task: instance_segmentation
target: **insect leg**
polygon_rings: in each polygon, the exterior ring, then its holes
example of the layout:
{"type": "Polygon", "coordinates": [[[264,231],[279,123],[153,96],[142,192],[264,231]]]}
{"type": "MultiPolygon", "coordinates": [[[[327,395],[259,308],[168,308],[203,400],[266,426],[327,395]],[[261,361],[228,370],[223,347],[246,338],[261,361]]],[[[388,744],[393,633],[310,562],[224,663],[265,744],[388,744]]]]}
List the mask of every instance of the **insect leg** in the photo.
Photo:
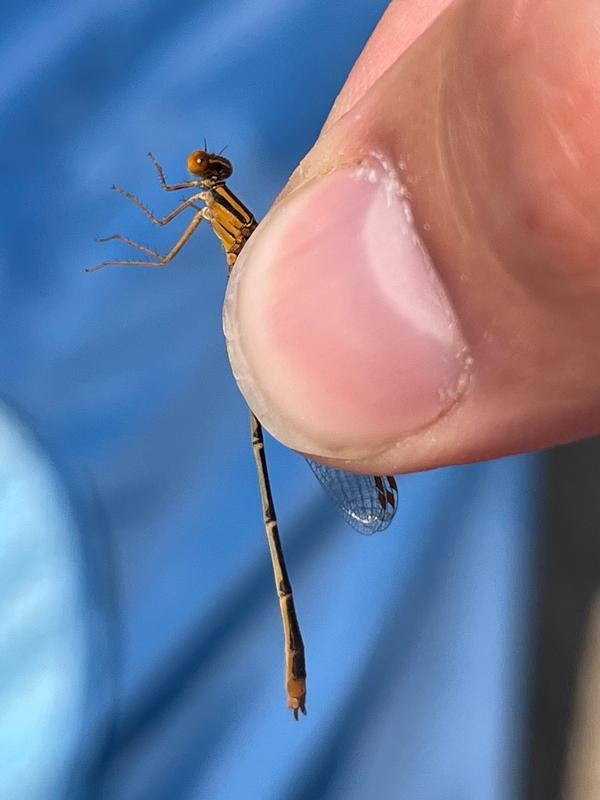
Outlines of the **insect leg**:
{"type": "Polygon", "coordinates": [[[204,218],[205,208],[202,208],[197,212],[180,238],[167,254],[163,256],[159,253],[150,250],[150,249],[119,236],[108,237],[108,240],[119,239],[130,245],[145,252],[149,252],[157,256],[157,261],[107,260],[94,267],[86,269],[86,272],[93,272],[98,270],[107,266],[137,266],[159,268],[167,266],[186,244],[189,240],[204,218]]]}
{"type": "Polygon", "coordinates": [[[202,185],[200,181],[195,180],[189,181],[179,184],[171,185],[167,183],[166,177],[163,168],[152,153],[149,151],[148,156],[151,160],[157,172],[163,188],[167,191],[177,191],[190,188],[196,188],[202,185]]]}
{"type": "Polygon", "coordinates": [[[155,224],[161,227],[170,223],[175,218],[185,210],[190,207],[198,207],[193,204],[203,200],[204,192],[198,193],[189,198],[183,202],[175,209],[164,217],[160,218],[155,216],[152,211],[148,208],[134,195],[128,191],[114,184],[111,188],[125,197],[139,207],[148,218],[155,224]]]}
{"type": "Polygon", "coordinates": [[[139,243],[133,241],[121,235],[116,234],[107,237],[97,238],[97,242],[104,243],[116,240],[141,251],[158,259],[162,259],[162,255],[156,251],[139,243]]]}

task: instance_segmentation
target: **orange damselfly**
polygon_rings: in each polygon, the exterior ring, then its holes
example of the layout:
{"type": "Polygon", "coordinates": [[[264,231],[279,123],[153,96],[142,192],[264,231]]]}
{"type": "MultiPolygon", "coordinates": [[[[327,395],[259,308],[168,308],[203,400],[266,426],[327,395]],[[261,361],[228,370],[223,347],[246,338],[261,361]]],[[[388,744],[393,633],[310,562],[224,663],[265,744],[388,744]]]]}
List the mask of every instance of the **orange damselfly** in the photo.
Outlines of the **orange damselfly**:
{"type": "MultiPolygon", "coordinates": [[[[193,179],[176,184],[168,184],[163,168],[152,154],[148,154],[156,170],[163,189],[168,192],[191,190],[192,194],[164,217],[158,218],[133,194],[117,186],[112,187],[140,208],[153,223],[161,227],[167,225],[189,208],[195,213],[183,233],[166,255],[119,235],[100,238],[100,242],[119,241],[146,254],[145,260],[108,260],[86,271],[92,272],[108,266],[134,266],[159,268],[167,266],[186,244],[204,219],[209,223],[225,250],[229,274],[234,266],[238,255],[257,226],[257,222],[253,215],[228,187],[226,183],[233,171],[231,162],[221,155],[207,152],[206,148],[191,153],[186,164],[193,179]]],[[[295,608],[291,584],[285,562],[270,484],[262,428],[256,416],[250,411],[252,444],[256,463],[266,533],[270,551],[285,635],[285,680],[289,706],[297,720],[300,711],[306,714],[306,674],[304,645],[295,608]]],[[[397,509],[397,485],[393,476],[366,476],[340,471],[307,459],[312,471],[340,509],[347,522],[361,533],[370,534],[384,530],[390,523],[397,509]]]]}

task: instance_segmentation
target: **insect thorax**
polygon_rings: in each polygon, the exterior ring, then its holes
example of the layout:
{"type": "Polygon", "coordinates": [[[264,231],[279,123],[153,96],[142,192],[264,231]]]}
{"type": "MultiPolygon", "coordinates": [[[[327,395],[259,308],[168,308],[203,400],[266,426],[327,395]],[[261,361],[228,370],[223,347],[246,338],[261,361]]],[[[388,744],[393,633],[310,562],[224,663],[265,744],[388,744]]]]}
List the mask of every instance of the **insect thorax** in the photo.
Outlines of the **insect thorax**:
{"type": "Polygon", "coordinates": [[[257,223],[253,215],[229,189],[225,184],[220,184],[209,189],[206,193],[206,203],[210,213],[210,222],[226,253],[229,266],[233,266],[245,243],[256,227],[257,223]]]}

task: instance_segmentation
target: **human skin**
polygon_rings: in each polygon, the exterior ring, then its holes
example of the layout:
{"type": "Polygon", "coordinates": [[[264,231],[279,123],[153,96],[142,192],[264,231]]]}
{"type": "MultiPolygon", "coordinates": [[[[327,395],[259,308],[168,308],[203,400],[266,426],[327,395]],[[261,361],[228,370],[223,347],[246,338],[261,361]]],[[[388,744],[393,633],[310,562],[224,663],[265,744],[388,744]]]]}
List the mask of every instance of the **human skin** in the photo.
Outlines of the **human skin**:
{"type": "Polygon", "coordinates": [[[291,447],[342,468],[361,472],[398,473],[492,458],[537,449],[600,432],[600,8],[595,0],[448,0],[444,2],[400,0],[391,4],[350,74],[317,141],[241,255],[230,279],[225,306],[225,328],[233,371],[250,406],[277,438],[291,447]]]}

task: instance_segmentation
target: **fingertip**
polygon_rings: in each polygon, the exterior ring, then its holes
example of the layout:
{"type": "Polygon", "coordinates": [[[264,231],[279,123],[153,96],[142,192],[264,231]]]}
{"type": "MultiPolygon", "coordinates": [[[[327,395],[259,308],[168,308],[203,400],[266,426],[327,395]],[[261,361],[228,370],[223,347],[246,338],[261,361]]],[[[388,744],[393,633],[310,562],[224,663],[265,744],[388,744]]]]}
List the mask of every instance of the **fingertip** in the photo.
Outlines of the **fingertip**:
{"type": "Polygon", "coordinates": [[[324,457],[363,458],[385,449],[400,436],[431,422],[454,404],[467,386],[470,363],[465,342],[450,302],[412,222],[410,208],[394,171],[372,156],[355,165],[340,168],[289,196],[256,232],[238,260],[230,280],[224,309],[224,328],[234,374],[251,408],[275,436],[294,449],[324,457]]]}

